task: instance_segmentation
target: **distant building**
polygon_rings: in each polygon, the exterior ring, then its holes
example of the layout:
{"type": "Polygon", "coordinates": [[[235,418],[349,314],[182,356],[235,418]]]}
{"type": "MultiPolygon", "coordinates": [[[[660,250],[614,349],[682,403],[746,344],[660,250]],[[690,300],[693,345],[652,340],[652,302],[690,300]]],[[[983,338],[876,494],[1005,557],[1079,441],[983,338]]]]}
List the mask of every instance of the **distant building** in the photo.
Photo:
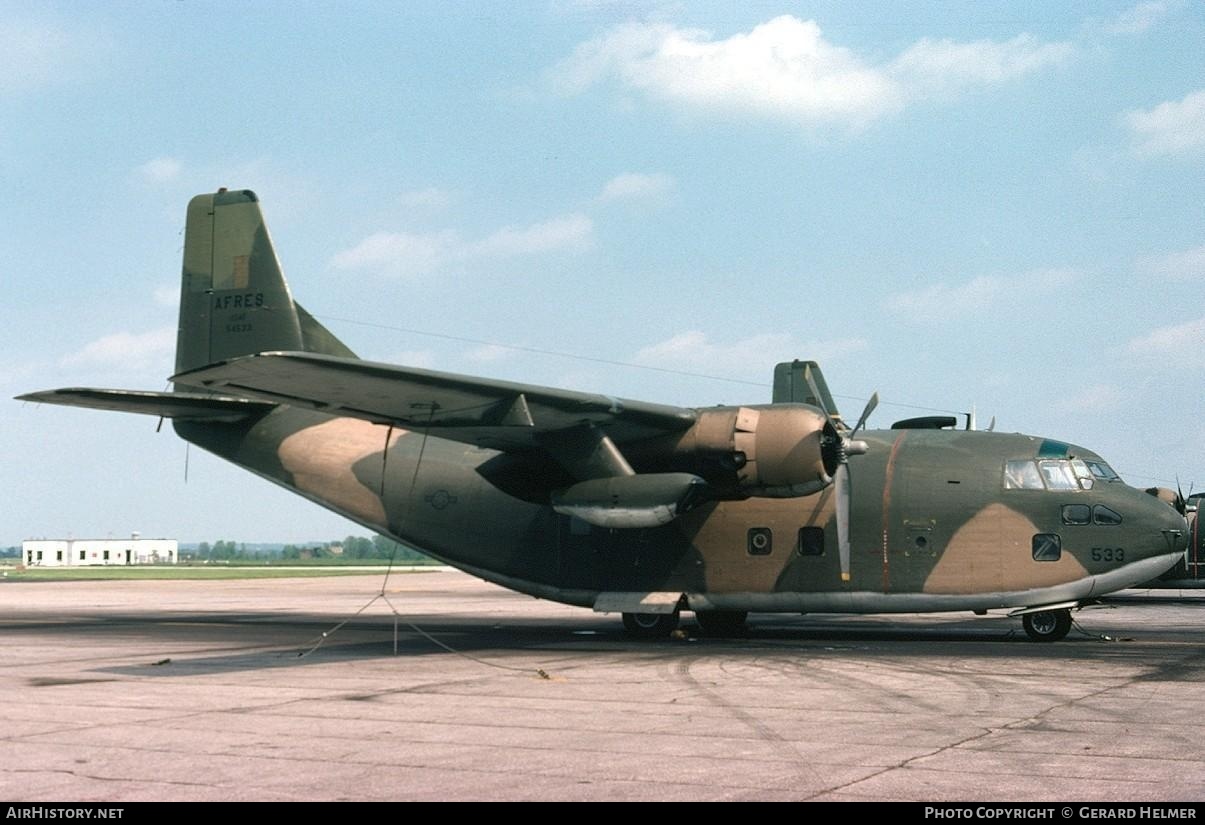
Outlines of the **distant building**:
{"type": "Polygon", "coordinates": [[[161,539],[143,539],[136,532],[130,539],[106,539],[24,540],[22,546],[22,558],[26,566],[61,567],[162,564],[176,564],[179,558],[177,540],[161,539]]]}

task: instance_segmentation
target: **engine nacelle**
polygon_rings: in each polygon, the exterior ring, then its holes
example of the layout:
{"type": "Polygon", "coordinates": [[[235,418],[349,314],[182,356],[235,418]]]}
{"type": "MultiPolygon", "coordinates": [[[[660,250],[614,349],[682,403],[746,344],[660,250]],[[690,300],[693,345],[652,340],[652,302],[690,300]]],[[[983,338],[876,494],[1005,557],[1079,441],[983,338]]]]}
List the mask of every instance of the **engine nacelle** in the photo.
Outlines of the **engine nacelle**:
{"type": "Polygon", "coordinates": [[[827,417],[818,408],[802,404],[777,404],[753,407],[701,409],[697,422],[676,441],[673,450],[676,464],[686,463],[692,470],[705,478],[717,494],[735,496],[794,497],[812,494],[830,485],[840,457],[841,438],[827,417]]]}

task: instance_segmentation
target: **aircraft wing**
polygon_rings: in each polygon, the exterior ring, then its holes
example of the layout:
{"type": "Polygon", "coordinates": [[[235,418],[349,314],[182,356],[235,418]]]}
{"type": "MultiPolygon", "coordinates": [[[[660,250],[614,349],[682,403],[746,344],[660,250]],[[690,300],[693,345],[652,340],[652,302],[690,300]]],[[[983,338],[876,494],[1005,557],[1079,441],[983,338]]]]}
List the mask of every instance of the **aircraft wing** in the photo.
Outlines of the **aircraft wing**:
{"type": "Polygon", "coordinates": [[[428,428],[441,438],[503,450],[527,449],[541,446],[541,438],[590,423],[617,444],[683,431],[696,422],[695,410],[604,396],[303,352],[267,352],[232,359],[173,376],[172,381],[195,387],[203,387],[237,396],[285,404],[417,430],[428,428]]]}
{"type": "Polygon", "coordinates": [[[130,412],[172,418],[213,421],[233,421],[269,411],[273,406],[239,397],[225,397],[206,394],[179,392],[147,392],[141,391],[85,388],[65,388],[18,395],[16,400],[125,412],[130,412]]]}

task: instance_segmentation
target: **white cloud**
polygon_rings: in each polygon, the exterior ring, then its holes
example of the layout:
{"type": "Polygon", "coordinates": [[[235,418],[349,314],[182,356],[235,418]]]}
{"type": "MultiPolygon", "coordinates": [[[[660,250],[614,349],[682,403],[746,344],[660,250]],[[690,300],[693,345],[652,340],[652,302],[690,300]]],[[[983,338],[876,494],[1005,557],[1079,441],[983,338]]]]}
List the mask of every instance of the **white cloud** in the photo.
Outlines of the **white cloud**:
{"type": "Polygon", "coordinates": [[[501,229],[470,246],[467,251],[470,257],[507,257],[542,253],[559,250],[579,250],[587,248],[593,244],[593,222],[585,215],[576,213],[555,218],[526,227],[509,227],[501,229]]]}
{"type": "Polygon", "coordinates": [[[716,40],[704,31],[679,29],[666,24],[626,24],[597,39],[579,45],[573,54],[553,70],[554,81],[565,91],[581,91],[607,77],[615,77],[628,86],[663,99],[734,112],[757,112],[805,123],[817,123],[832,120],[867,121],[898,107],[898,95],[890,79],[862,62],[850,51],[827,43],[815,22],[784,15],[724,40],[716,40]]]}
{"type": "Polygon", "coordinates": [[[574,213],[523,227],[505,227],[477,241],[467,241],[453,230],[430,233],[375,233],[354,246],[333,256],[330,263],[336,270],[371,269],[385,274],[404,277],[430,273],[452,264],[481,260],[541,254],[559,251],[580,251],[593,245],[593,222],[586,216],[574,213]]]}
{"type": "Polygon", "coordinates": [[[494,363],[514,354],[514,350],[512,348],[496,344],[485,344],[471,350],[464,354],[468,360],[479,363],[494,363]]]}
{"type": "Polygon", "coordinates": [[[601,201],[653,198],[663,195],[673,189],[675,182],[672,176],[662,173],[645,174],[641,173],[622,173],[607,182],[598,198],[601,201]]]}
{"type": "Polygon", "coordinates": [[[408,350],[395,353],[391,356],[384,358],[384,362],[397,365],[422,369],[433,369],[437,361],[434,352],[430,350],[408,350]]]}
{"type": "Polygon", "coordinates": [[[1124,397],[1119,387],[1111,384],[1095,384],[1077,392],[1065,389],[1060,394],[1060,399],[1055,406],[1058,411],[1068,413],[1095,412],[1117,408],[1121,405],[1124,397]]]}
{"type": "Polygon", "coordinates": [[[1172,356],[1185,363],[1192,363],[1192,356],[1200,352],[1205,345],[1205,317],[1181,324],[1158,328],[1144,336],[1132,339],[1127,345],[1128,352],[1137,355],[1172,356]]]}
{"type": "Polygon", "coordinates": [[[910,292],[898,293],[888,298],[886,307],[897,312],[923,314],[926,319],[930,318],[935,307],[939,307],[943,314],[953,315],[968,314],[982,309],[994,302],[1003,291],[1003,282],[998,277],[981,276],[961,285],[951,286],[941,283],[935,284],[910,292]]]}
{"type": "Polygon", "coordinates": [[[1179,155],[1205,149],[1205,89],[1189,93],[1179,101],[1166,101],[1148,110],[1135,110],[1125,113],[1124,118],[1134,142],[1134,150],[1142,156],[1179,155]]]}
{"type": "Polygon", "coordinates": [[[981,41],[970,43],[922,39],[887,64],[875,65],[850,50],[827,42],[816,22],[783,15],[721,41],[701,30],[676,28],[667,24],[625,24],[577,47],[571,55],[548,71],[552,85],[564,94],[577,94],[609,78],[656,98],[730,114],[759,114],[810,126],[839,122],[858,127],[903,108],[909,101],[976,86],[997,84],[1065,59],[1074,50],[1068,43],[1044,43],[1024,34],[1005,42],[981,41]]]}
{"type": "Polygon", "coordinates": [[[1005,300],[1026,295],[1040,294],[1064,286],[1077,278],[1079,273],[1069,269],[1050,268],[1033,270],[1009,279],[993,276],[980,276],[962,284],[954,285],[938,283],[907,292],[896,293],[885,300],[886,309],[930,323],[934,317],[933,308],[940,308],[942,317],[954,318],[974,314],[1005,300]]]}
{"type": "Polygon", "coordinates": [[[352,248],[339,252],[332,258],[331,263],[336,269],[374,269],[391,275],[408,276],[426,273],[439,268],[456,256],[458,242],[455,233],[449,230],[444,232],[423,234],[409,233],[376,233],[366,238],[352,248]]]}
{"type": "Polygon", "coordinates": [[[47,22],[26,20],[0,20],[0,43],[4,44],[0,52],[0,95],[25,93],[55,83],[76,72],[83,56],[96,54],[101,44],[94,38],[47,22]]]}
{"type": "Polygon", "coordinates": [[[1124,11],[1105,24],[1104,29],[1108,34],[1138,34],[1146,31],[1166,16],[1169,10],[1166,2],[1142,2],[1124,11]]]}
{"type": "Polygon", "coordinates": [[[164,183],[178,178],[182,169],[182,165],[177,159],[169,157],[157,157],[138,167],[138,173],[147,180],[156,183],[164,183]]]}
{"type": "Polygon", "coordinates": [[[153,299],[156,305],[167,307],[174,307],[178,305],[180,297],[180,288],[179,284],[166,284],[155,288],[153,295],[153,299]]]}
{"type": "Polygon", "coordinates": [[[767,365],[798,357],[823,361],[832,360],[842,355],[866,350],[869,346],[863,338],[851,338],[822,342],[800,342],[789,333],[763,333],[726,344],[713,343],[703,331],[692,330],[675,335],[670,338],[639,350],[633,358],[634,363],[665,369],[674,369],[703,374],[720,375],[764,374],[767,365]]]}
{"type": "Polygon", "coordinates": [[[1205,279],[1205,245],[1159,257],[1151,257],[1140,259],[1137,263],[1137,268],[1142,272],[1174,280],[1205,279]]]}
{"type": "Polygon", "coordinates": [[[15,358],[7,362],[0,362],[0,386],[23,383],[41,371],[41,365],[24,359],[19,362],[15,358]]]}
{"type": "Polygon", "coordinates": [[[890,64],[889,71],[902,85],[909,97],[914,98],[950,94],[966,88],[996,85],[1065,60],[1073,54],[1073,47],[1067,42],[1043,43],[1025,33],[1005,42],[982,40],[961,44],[947,39],[940,40],[922,39],[910,47],[890,64]]]}
{"type": "Polygon", "coordinates": [[[119,332],[104,336],[89,343],[79,350],[60,359],[60,366],[68,368],[87,367],[99,367],[131,371],[141,370],[157,366],[170,367],[176,341],[177,327],[172,326],[141,333],[119,332]]]}
{"type": "Polygon", "coordinates": [[[453,202],[453,196],[451,192],[435,187],[403,192],[398,198],[400,205],[409,209],[427,211],[438,211],[446,209],[453,202]]]}

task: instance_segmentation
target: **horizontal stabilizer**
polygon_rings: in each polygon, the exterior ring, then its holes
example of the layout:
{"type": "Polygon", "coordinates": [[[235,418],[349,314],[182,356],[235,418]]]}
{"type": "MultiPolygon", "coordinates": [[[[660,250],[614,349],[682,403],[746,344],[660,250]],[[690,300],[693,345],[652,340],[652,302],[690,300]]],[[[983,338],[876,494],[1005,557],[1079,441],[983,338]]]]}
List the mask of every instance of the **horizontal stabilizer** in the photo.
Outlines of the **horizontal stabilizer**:
{"type": "Polygon", "coordinates": [[[195,393],[173,392],[156,392],[83,388],[67,388],[17,395],[17,400],[151,415],[172,418],[204,421],[231,422],[270,411],[274,405],[240,398],[195,393]]]}
{"type": "Polygon", "coordinates": [[[616,444],[687,430],[697,418],[694,410],[583,393],[302,352],[268,352],[229,360],[173,376],[172,381],[212,390],[414,429],[432,428],[442,438],[504,450],[540,447],[549,433],[590,425],[599,427],[616,444]]]}

